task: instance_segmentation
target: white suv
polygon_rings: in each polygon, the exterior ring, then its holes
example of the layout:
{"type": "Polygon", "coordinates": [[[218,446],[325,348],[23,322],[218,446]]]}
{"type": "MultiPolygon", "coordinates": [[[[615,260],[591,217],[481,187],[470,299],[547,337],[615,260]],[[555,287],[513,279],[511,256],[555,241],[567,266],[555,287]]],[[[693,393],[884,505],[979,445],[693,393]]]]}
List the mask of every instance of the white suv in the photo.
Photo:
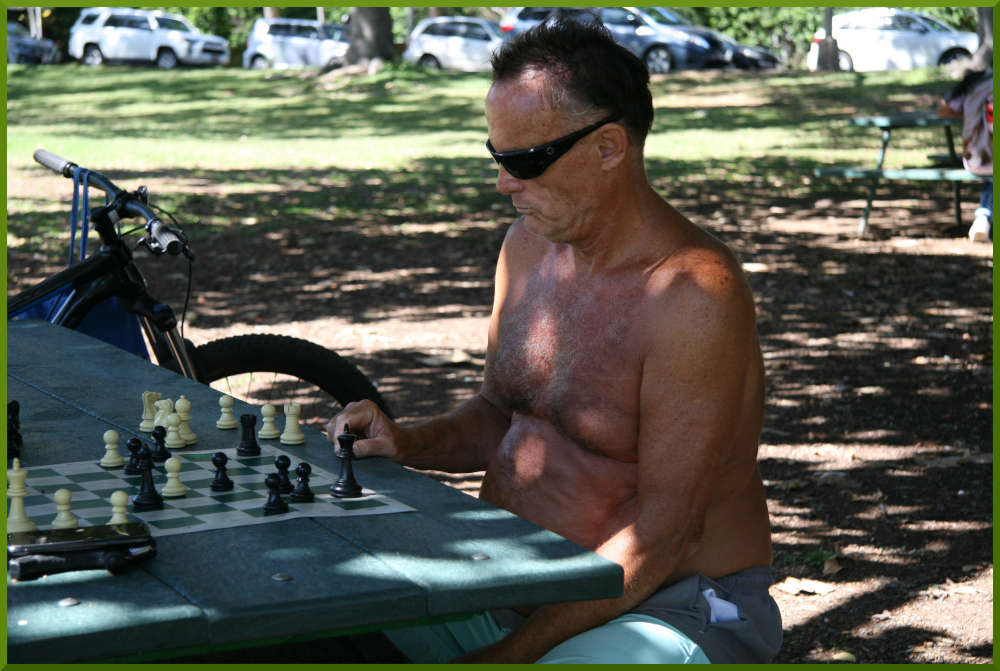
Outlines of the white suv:
{"type": "Polygon", "coordinates": [[[349,44],[344,27],[338,24],[326,24],[315,20],[284,18],[258,18],[253,25],[243,56],[243,67],[255,69],[299,67],[303,66],[336,67],[344,63],[349,44]]]}
{"type": "Polygon", "coordinates": [[[84,9],[70,30],[68,52],[74,58],[88,65],[99,65],[107,61],[118,61],[155,63],[157,67],[168,69],[180,64],[197,65],[223,65],[229,62],[229,44],[223,37],[201,33],[183,16],[154,11],[104,7],[84,9]]]}

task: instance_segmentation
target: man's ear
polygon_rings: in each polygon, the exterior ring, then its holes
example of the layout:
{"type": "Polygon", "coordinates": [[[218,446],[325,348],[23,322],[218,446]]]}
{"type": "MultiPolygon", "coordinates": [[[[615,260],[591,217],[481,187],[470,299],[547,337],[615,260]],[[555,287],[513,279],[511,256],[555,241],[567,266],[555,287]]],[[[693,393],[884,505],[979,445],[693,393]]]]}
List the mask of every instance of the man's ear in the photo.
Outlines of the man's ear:
{"type": "Polygon", "coordinates": [[[610,123],[598,130],[599,136],[598,147],[601,157],[601,168],[608,171],[618,166],[624,159],[629,144],[627,132],[622,124],[610,123]]]}

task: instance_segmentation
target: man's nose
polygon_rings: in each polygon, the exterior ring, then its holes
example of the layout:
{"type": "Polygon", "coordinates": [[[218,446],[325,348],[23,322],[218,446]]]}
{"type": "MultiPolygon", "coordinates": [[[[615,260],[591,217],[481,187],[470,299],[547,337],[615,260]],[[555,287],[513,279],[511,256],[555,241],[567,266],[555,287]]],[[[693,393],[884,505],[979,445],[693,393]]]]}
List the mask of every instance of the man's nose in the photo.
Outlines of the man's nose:
{"type": "Polygon", "coordinates": [[[523,182],[510,174],[502,165],[498,165],[498,172],[496,188],[501,195],[509,195],[523,189],[523,182]]]}

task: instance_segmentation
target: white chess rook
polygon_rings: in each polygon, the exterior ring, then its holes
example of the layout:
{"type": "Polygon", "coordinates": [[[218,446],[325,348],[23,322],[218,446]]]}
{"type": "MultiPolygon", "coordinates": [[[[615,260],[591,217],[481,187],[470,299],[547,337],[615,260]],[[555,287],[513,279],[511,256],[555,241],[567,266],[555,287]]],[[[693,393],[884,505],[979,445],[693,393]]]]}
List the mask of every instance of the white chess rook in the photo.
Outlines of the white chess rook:
{"type": "Polygon", "coordinates": [[[286,419],[284,431],[280,434],[280,443],[288,445],[297,445],[305,442],[305,437],[299,425],[299,418],[301,411],[301,406],[297,403],[288,403],[283,406],[286,419]]]}
{"type": "Polygon", "coordinates": [[[10,498],[10,507],[6,526],[7,532],[31,531],[37,528],[36,524],[27,516],[24,504],[24,499],[27,492],[24,484],[28,471],[22,468],[18,458],[13,458],[13,468],[7,470],[7,477],[8,487],[7,494],[10,498]]]}

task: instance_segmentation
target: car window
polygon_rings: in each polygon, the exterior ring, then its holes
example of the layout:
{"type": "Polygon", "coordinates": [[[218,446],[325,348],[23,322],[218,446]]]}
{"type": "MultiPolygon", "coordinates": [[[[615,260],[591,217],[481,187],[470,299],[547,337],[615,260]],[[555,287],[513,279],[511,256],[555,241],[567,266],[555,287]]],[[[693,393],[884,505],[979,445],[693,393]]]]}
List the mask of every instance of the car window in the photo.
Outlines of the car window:
{"type": "Polygon", "coordinates": [[[439,22],[429,25],[425,32],[428,34],[440,36],[454,36],[458,34],[457,25],[451,22],[439,22]]]}
{"type": "Polygon", "coordinates": [[[291,27],[292,29],[292,33],[294,36],[308,39],[320,39],[319,31],[314,26],[300,25],[295,25],[291,27]]]}
{"type": "Polygon", "coordinates": [[[890,29],[904,31],[913,31],[917,32],[926,31],[920,22],[911,17],[903,15],[894,15],[890,25],[890,29]]]}
{"type": "Polygon", "coordinates": [[[157,17],[157,23],[161,29],[170,30],[174,30],[184,32],[191,32],[190,26],[176,19],[168,17],[157,17]]]}
{"type": "Polygon", "coordinates": [[[606,24],[621,26],[635,25],[637,17],[630,12],[622,8],[603,8],[600,13],[601,20],[606,24]]]}
{"type": "Polygon", "coordinates": [[[79,21],[80,25],[89,25],[95,22],[98,17],[98,14],[87,14],[82,17],[79,21]]]}
{"type": "Polygon", "coordinates": [[[134,16],[128,18],[127,23],[128,27],[140,30],[152,31],[148,18],[144,17],[134,16]]]}
{"type": "Polygon", "coordinates": [[[643,8],[646,14],[655,22],[659,24],[670,25],[691,25],[684,16],[671,10],[663,8],[649,7],[643,8]]]}
{"type": "Polygon", "coordinates": [[[106,20],[104,24],[107,27],[129,27],[129,17],[121,15],[110,15],[106,20]]]}
{"type": "Polygon", "coordinates": [[[465,35],[467,38],[485,41],[489,41],[490,37],[485,28],[477,24],[467,23],[466,26],[466,31],[465,35]]]}
{"type": "Polygon", "coordinates": [[[289,33],[289,27],[284,24],[270,24],[268,32],[269,34],[275,36],[287,36],[289,33]]]}
{"type": "Polygon", "coordinates": [[[953,32],[954,29],[939,21],[931,17],[924,15],[920,15],[920,19],[933,30],[939,32],[953,32]]]}
{"type": "Polygon", "coordinates": [[[336,26],[327,24],[324,28],[326,35],[329,39],[340,41],[344,39],[343,37],[344,31],[341,26],[336,26]]]}
{"type": "Polygon", "coordinates": [[[552,11],[552,8],[542,7],[527,7],[518,14],[518,19],[524,21],[541,21],[547,18],[552,11]]]}

